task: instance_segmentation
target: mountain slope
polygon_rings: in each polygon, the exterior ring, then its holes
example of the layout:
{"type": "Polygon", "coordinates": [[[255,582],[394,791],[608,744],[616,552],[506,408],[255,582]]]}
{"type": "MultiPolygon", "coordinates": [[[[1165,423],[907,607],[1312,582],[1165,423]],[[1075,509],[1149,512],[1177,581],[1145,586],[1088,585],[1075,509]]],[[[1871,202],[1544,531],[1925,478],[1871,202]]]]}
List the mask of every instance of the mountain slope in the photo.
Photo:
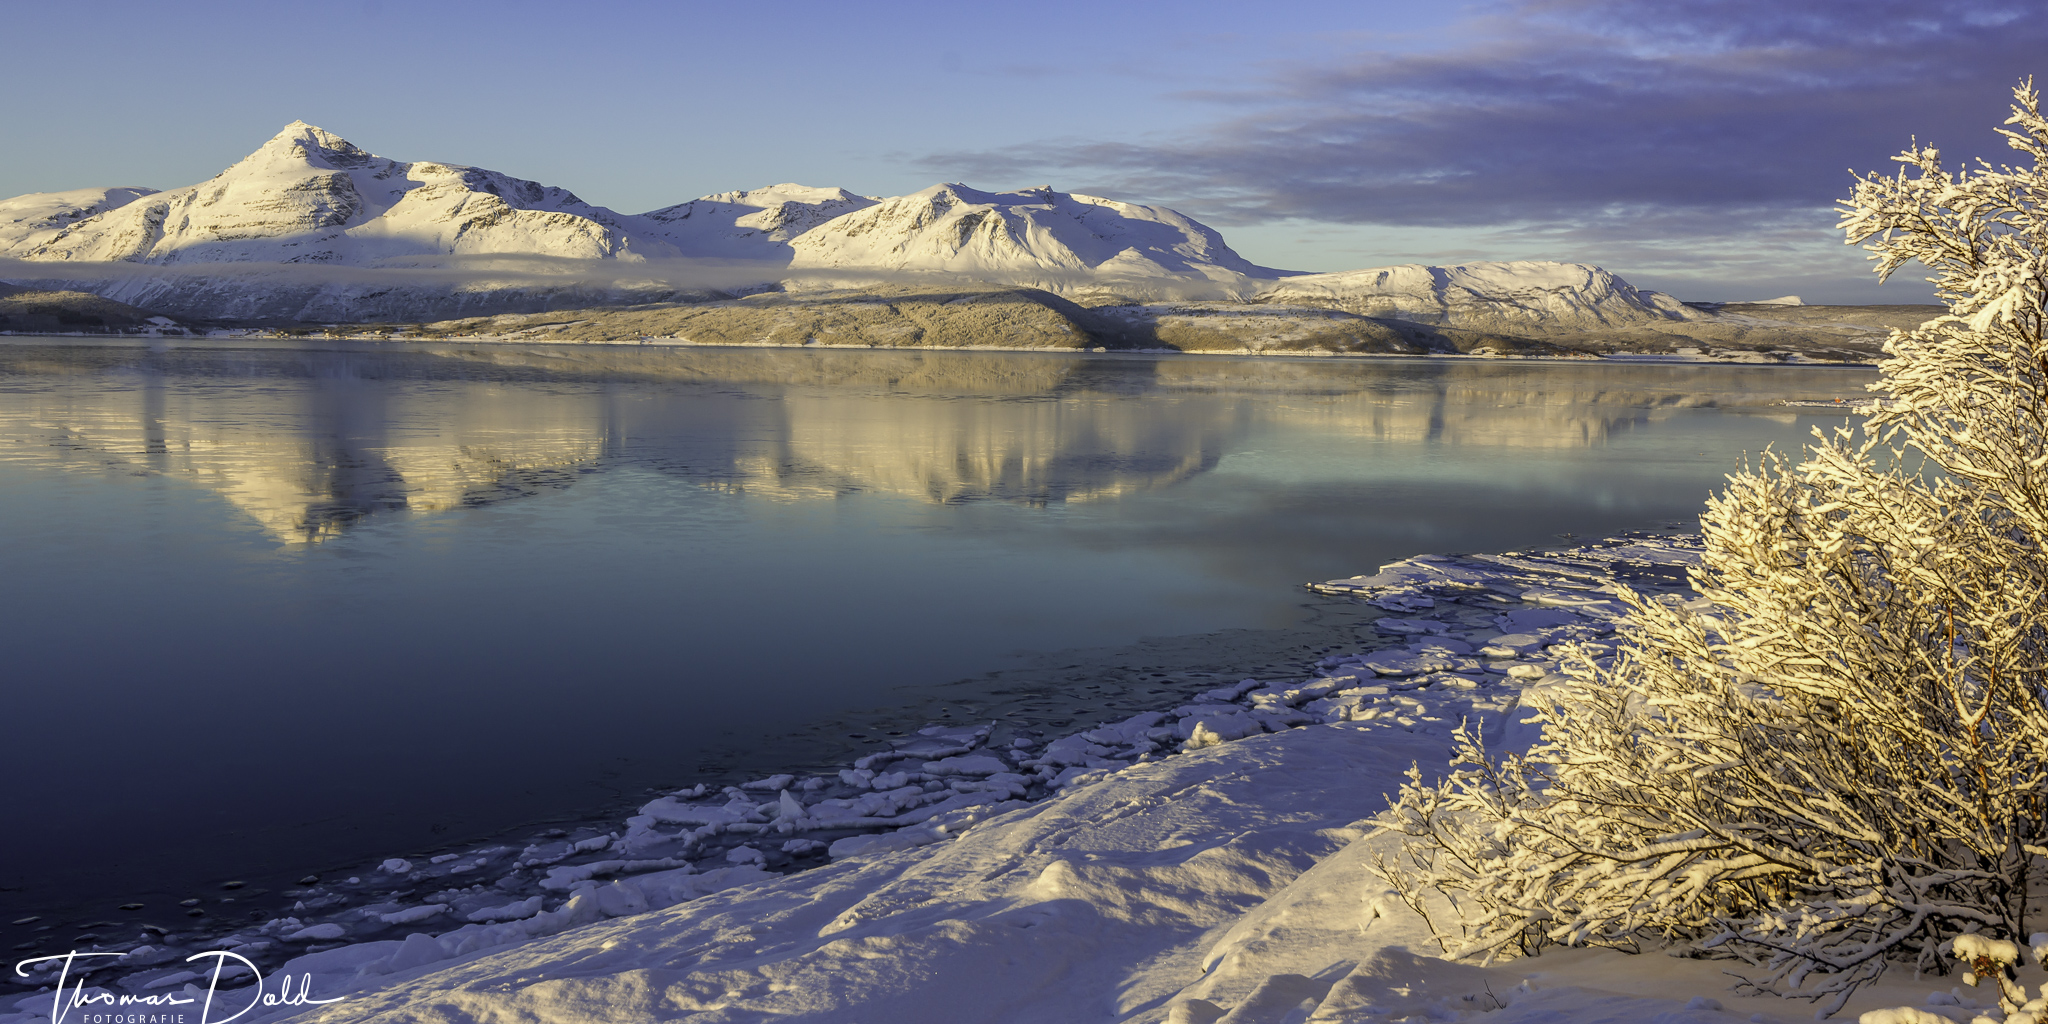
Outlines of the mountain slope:
{"type": "Polygon", "coordinates": [[[1180,281],[1242,288],[1249,279],[1277,277],[1285,272],[1255,266],[1230,249],[1217,232],[1175,211],[1041,188],[997,194],[950,182],[882,202],[831,220],[793,239],[792,269],[939,272],[996,278],[1065,292],[1099,283],[1180,281]]]}
{"type": "Polygon", "coordinates": [[[1178,304],[1137,318],[1144,333],[1221,325],[1253,347],[1267,319],[1291,316],[1341,349],[1393,341],[1384,329],[1328,322],[1337,313],[1513,337],[1591,330],[1637,329],[1712,317],[1590,265],[1530,261],[1298,274],[1254,265],[1232,250],[1218,232],[1174,210],[1040,188],[994,194],[951,182],[886,200],[796,183],[721,193],[631,216],[587,203],[570,191],[471,166],[381,158],[318,127],[297,121],[207,182],[163,192],[121,187],[34,194],[0,202],[0,258],[20,259],[8,279],[45,291],[85,290],[170,316],[252,322],[418,320],[720,298],[773,289],[834,294],[889,288],[1030,287],[1081,300],[1178,304]],[[1260,316],[1247,319],[1242,308],[1197,309],[1202,302],[1256,303],[1260,316]]]}
{"type": "Polygon", "coordinates": [[[375,156],[320,128],[296,121],[251,154],[207,182],[155,194],[79,220],[44,238],[26,240],[7,253],[27,260],[117,262],[152,264],[265,262],[365,265],[396,258],[472,254],[512,254],[597,259],[676,255],[673,247],[652,239],[634,240],[613,211],[589,205],[568,191],[477,168],[431,162],[406,163],[375,156]]]}
{"type": "Polygon", "coordinates": [[[27,194],[0,201],[0,255],[11,255],[42,244],[73,224],[125,205],[144,196],[155,194],[157,190],[140,187],[113,187],[80,189],[57,192],[27,194]]]}
{"type": "Polygon", "coordinates": [[[1479,330],[1512,332],[1574,330],[1633,326],[1711,318],[1665,294],[1638,289],[1600,267],[1585,264],[1536,261],[1474,263],[1448,267],[1410,265],[1288,277],[1260,290],[1257,302],[1334,309],[1360,315],[1479,330]]]}
{"type": "Polygon", "coordinates": [[[673,244],[686,256],[728,259],[770,260],[786,265],[792,257],[791,240],[840,215],[874,205],[878,200],[835,188],[819,188],[787,183],[764,188],[720,193],[638,215],[634,220],[637,229],[673,244]]]}

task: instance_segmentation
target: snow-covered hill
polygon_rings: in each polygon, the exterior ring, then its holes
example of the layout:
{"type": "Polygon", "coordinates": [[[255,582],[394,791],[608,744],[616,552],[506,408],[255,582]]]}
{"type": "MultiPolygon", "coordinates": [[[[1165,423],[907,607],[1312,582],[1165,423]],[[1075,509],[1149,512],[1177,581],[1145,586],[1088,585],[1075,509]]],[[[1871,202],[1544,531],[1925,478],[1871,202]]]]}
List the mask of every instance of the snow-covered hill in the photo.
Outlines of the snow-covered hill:
{"type": "Polygon", "coordinates": [[[1039,188],[998,194],[950,182],[891,199],[829,221],[793,239],[793,269],[936,272],[971,275],[1063,291],[1086,291],[1101,284],[1164,282],[1210,283],[1241,292],[1251,279],[1270,279],[1287,273],[1253,265],[1229,248],[1219,233],[1173,210],[1039,188]]]}
{"type": "Polygon", "coordinates": [[[1710,318],[1668,295],[1639,289],[1602,268],[1585,264],[1543,261],[1477,262],[1450,267],[1409,265],[1289,277],[1270,284],[1258,296],[1259,302],[1336,309],[1367,316],[1500,332],[1575,330],[1630,326],[1710,318]]]}

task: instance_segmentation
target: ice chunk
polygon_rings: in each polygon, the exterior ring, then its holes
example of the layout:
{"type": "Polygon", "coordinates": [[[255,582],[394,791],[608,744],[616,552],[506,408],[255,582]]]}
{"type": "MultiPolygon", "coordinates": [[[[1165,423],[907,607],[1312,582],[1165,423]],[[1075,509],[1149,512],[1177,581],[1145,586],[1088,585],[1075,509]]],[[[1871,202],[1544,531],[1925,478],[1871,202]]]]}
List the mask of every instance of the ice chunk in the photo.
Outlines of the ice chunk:
{"type": "Polygon", "coordinates": [[[1389,611],[1408,612],[1435,608],[1435,602],[1433,598],[1424,595],[1418,590],[1398,590],[1371,599],[1367,602],[1389,611]]]}
{"type": "Polygon", "coordinates": [[[329,922],[306,927],[283,936],[285,941],[329,941],[340,938],[347,934],[347,930],[343,925],[329,922]]]}
{"type": "Polygon", "coordinates": [[[661,858],[642,860],[608,860],[579,865],[565,865],[551,868],[546,877],[539,882],[541,888],[551,890],[567,890],[579,883],[602,875],[645,872],[689,866],[688,861],[676,858],[661,858]]]}
{"type": "Polygon", "coordinates": [[[1626,615],[1629,608],[1613,593],[1586,591],[1564,590],[1547,587],[1536,587],[1522,591],[1519,596],[1523,601],[1534,604],[1557,606],[1571,609],[1584,615],[1604,619],[1617,619],[1626,615]]]}
{"type": "Polygon", "coordinates": [[[806,810],[803,804],[790,791],[786,789],[779,792],[777,809],[774,818],[775,822],[790,823],[799,821],[806,816],[806,810]]]}
{"type": "MultiPolygon", "coordinates": [[[[1085,764],[1090,758],[1099,758],[1112,753],[1110,749],[1091,742],[1082,734],[1063,737],[1047,745],[1039,758],[1033,763],[1041,765],[1055,764],[1060,765],[1074,765],[1085,764]]],[[[1235,705],[1223,705],[1223,711],[1234,709],[1235,705]]]]}
{"type": "Polygon", "coordinates": [[[384,923],[393,925],[410,924],[440,915],[449,909],[446,904],[428,904],[378,916],[384,923]]]}
{"type": "Polygon", "coordinates": [[[410,872],[414,866],[410,861],[399,858],[391,858],[382,862],[380,869],[386,873],[395,874],[405,874],[410,872]]]}
{"type": "Polygon", "coordinates": [[[753,804],[743,801],[735,801],[722,805],[708,805],[690,804],[671,796],[659,798],[643,806],[640,813],[662,823],[701,825],[730,823],[748,820],[755,808],[753,804]]]}
{"type": "Polygon", "coordinates": [[[1204,702],[1228,702],[1235,701],[1244,694],[1262,685],[1259,680],[1247,678],[1234,685],[1216,688],[1202,693],[1195,699],[1204,702]]]}
{"type": "Polygon", "coordinates": [[[1190,735],[1185,744],[1185,749],[1191,751],[1219,745],[1227,741],[1224,737],[1212,728],[1205,722],[1197,722],[1191,730],[1190,735]]]}
{"type": "Polygon", "coordinates": [[[1265,726],[1254,715],[1240,708],[1232,707],[1182,719],[1179,725],[1180,734],[1189,744],[1188,749],[1195,749],[1266,732],[1265,726]],[[1196,737],[1200,732],[1205,738],[1198,743],[1196,737]]]}
{"type": "Polygon", "coordinates": [[[1519,657],[1540,649],[1552,642],[1552,638],[1544,634],[1528,632],[1507,633],[1490,639],[1476,652],[1484,657],[1503,658],[1519,657]]]}
{"type": "Polygon", "coordinates": [[[1462,672],[1476,674],[1483,672],[1483,663],[1470,656],[1471,646],[1452,638],[1445,637],[1375,653],[1367,658],[1364,665],[1380,676],[1404,677],[1436,672],[1462,672]]]}
{"type": "Polygon", "coordinates": [[[1009,771],[1009,765],[1000,758],[990,755],[972,755],[968,756],[955,756],[924,763],[923,770],[929,774],[939,776],[954,776],[961,775],[984,776],[993,775],[1009,771]]]}
{"type": "Polygon", "coordinates": [[[471,912],[467,917],[470,922],[494,922],[520,920],[531,917],[540,912],[543,904],[543,897],[537,895],[528,899],[495,907],[482,908],[471,912]]]}

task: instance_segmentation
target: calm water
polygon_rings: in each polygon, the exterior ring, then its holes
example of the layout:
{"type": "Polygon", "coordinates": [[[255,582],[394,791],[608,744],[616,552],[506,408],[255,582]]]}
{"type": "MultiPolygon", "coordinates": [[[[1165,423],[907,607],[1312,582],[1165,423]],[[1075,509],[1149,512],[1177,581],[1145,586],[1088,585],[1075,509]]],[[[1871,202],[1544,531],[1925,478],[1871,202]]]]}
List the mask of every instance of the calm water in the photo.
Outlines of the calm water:
{"type": "Polygon", "coordinates": [[[228,878],[262,884],[558,817],[610,812],[654,786],[758,774],[863,749],[862,735],[1014,711],[1042,725],[1171,698],[1188,667],[1253,672],[1349,639],[1366,621],[1350,604],[1308,596],[1299,583],[1360,572],[1420,551],[1515,549],[1688,519],[1744,452],[1795,445],[1826,415],[1777,402],[1859,396],[1872,371],[1561,362],[1250,360],[1222,358],[296,343],[146,343],[0,338],[0,607],[6,731],[0,909],[106,915],[131,898],[159,907],[228,878]]]}

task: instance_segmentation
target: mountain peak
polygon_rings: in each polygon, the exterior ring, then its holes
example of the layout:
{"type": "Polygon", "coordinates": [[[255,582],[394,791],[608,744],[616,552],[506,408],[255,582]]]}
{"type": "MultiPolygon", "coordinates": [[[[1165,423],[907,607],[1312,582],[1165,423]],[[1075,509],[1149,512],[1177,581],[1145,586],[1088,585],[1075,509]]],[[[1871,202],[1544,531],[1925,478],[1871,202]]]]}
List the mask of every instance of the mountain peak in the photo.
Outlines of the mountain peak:
{"type": "Polygon", "coordinates": [[[289,157],[296,150],[306,162],[334,169],[362,165],[372,159],[372,155],[337,135],[302,120],[294,120],[260,147],[256,154],[289,157]]]}
{"type": "Polygon", "coordinates": [[[1216,232],[1174,211],[1061,192],[1048,185],[1002,193],[987,192],[959,182],[943,182],[840,217],[792,240],[793,266],[802,269],[851,267],[960,273],[1034,282],[1043,287],[1058,287],[1076,275],[1100,274],[1119,279],[1177,279],[1236,288],[1242,279],[1279,274],[1253,265],[1232,252],[1216,232]]]}

